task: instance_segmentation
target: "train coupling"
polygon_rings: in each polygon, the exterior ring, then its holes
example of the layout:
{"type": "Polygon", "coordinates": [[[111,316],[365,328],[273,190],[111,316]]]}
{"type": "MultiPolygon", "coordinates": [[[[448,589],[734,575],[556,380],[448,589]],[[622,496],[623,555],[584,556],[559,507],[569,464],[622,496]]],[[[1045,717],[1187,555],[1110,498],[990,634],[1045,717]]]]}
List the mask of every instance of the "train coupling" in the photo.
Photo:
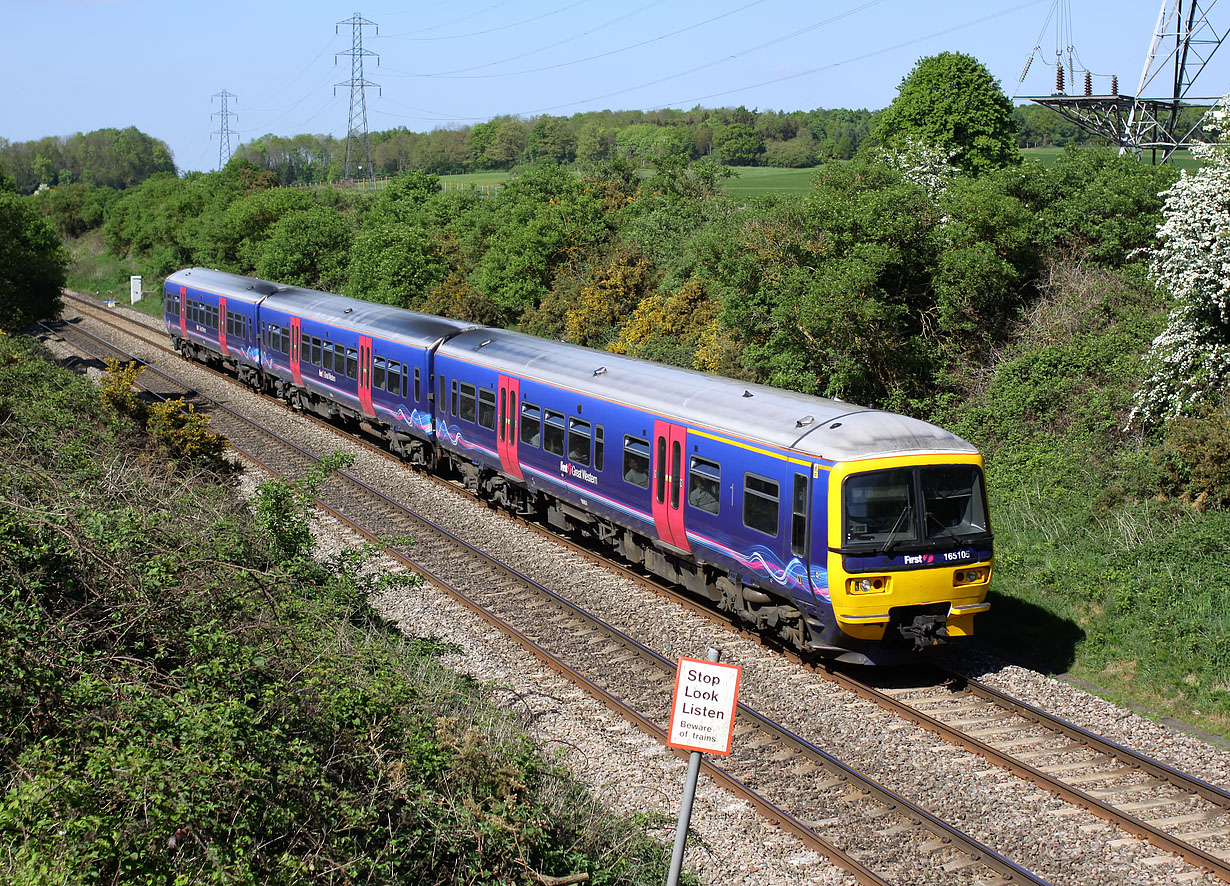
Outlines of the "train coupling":
{"type": "Polygon", "coordinates": [[[936,614],[918,614],[910,622],[899,624],[899,632],[907,640],[912,641],[915,652],[940,645],[947,639],[946,615],[936,614]]]}

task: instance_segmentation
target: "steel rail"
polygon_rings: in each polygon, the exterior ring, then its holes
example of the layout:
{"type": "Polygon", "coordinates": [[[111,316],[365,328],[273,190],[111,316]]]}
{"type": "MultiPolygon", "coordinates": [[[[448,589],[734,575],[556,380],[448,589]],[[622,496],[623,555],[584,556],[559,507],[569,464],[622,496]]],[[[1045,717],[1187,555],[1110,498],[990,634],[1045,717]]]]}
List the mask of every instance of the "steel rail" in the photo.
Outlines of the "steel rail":
{"type": "MultiPolygon", "coordinates": [[[[565,662],[425,565],[373,533],[326,502],[316,499],[318,507],[407,567],[431,581],[471,611],[512,639],[546,666],[577,686],[590,696],[660,743],[665,745],[666,731],[565,662]]],[[[702,767],[714,780],[751,805],[768,821],[799,839],[804,846],[825,856],[865,886],[892,886],[885,880],[851,855],[818,835],[800,821],[720,767],[704,760],[702,767]]],[[[463,549],[585,618],[615,636],[624,637],[627,643],[642,650],[646,658],[666,660],[595,616],[590,615],[514,568],[491,557],[427,518],[410,511],[360,480],[339,470],[335,475],[450,540],[463,549]]],[[[86,330],[74,327],[73,331],[93,338],[238,419],[262,431],[282,446],[293,450],[307,460],[319,462],[319,457],[176,378],[86,330]]],[[[275,477],[284,476],[265,459],[231,440],[233,447],[244,457],[275,477]]],[[[138,386],[159,397],[163,395],[138,382],[138,386]]],[[[39,324],[55,334],[60,332],[43,324],[39,324]]]]}
{"type": "MultiPolygon", "coordinates": [[[[833,666],[826,666],[821,672],[843,687],[868,700],[872,701],[903,719],[939,735],[948,741],[987,759],[998,766],[1127,831],[1145,839],[1158,848],[1168,851],[1230,883],[1230,862],[1197,847],[1101,800],[997,748],[905,703],[833,666]]],[[[1040,719],[1051,719],[1048,715],[1017,700],[1011,700],[1014,704],[1034,711],[1040,719]]],[[[1153,760],[1158,772],[1164,772],[1171,767],[1153,760]]],[[[1224,793],[1214,786],[1205,784],[1207,788],[1219,795],[1224,793]]],[[[989,696],[997,694],[987,686],[989,696]]],[[[1127,752],[1144,759],[1143,755],[1127,752]]],[[[1073,725],[1074,730],[1086,732],[1073,725]]]]}
{"type": "MultiPolygon", "coordinates": [[[[1010,880],[1035,883],[1045,882],[999,853],[865,775],[859,773],[810,742],[745,705],[739,704],[739,714],[752,722],[754,726],[773,733],[781,741],[795,746],[800,752],[843,780],[849,780],[875,797],[884,805],[932,832],[936,837],[960,847],[969,856],[1010,880]]],[[[417,514],[413,517],[435,532],[445,535],[477,556],[514,575],[516,579],[572,611],[575,616],[592,622],[609,635],[636,651],[637,655],[671,674],[676,665],[655,651],[649,649],[596,616],[588,613],[514,569],[496,561],[446,530],[417,514]]],[[[406,510],[353,476],[340,472],[340,476],[383,500],[387,507],[406,510]]],[[[217,401],[211,401],[245,421],[252,422],[217,401]]],[[[217,373],[230,382],[235,383],[226,373],[217,373]]],[[[719,768],[709,765],[705,768],[712,773],[719,768]]],[[[178,385],[190,387],[177,379],[173,379],[178,385]]],[[[114,328],[121,329],[116,323],[107,323],[114,328]]]]}

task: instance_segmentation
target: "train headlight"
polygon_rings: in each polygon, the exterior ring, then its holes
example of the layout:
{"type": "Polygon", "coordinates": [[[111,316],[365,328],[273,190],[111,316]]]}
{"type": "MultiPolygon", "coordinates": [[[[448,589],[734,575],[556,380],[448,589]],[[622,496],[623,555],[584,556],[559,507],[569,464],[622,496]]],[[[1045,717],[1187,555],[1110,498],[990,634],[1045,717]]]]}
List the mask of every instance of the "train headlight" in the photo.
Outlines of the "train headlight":
{"type": "Polygon", "coordinates": [[[976,568],[965,568],[959,569],[954,572],[954,578],[953,582],[954,586],[964,586],[985,583],[988,579],[990,570],[986,567],[978,567],[976,568]]]}
{"type": "Polygon", "coordinates": [[[884,593],[888,591],[891,579],[887,576],[868,576],[851,578],[847,580],[847,592],[851,594],[867,594],[884,593]]]}

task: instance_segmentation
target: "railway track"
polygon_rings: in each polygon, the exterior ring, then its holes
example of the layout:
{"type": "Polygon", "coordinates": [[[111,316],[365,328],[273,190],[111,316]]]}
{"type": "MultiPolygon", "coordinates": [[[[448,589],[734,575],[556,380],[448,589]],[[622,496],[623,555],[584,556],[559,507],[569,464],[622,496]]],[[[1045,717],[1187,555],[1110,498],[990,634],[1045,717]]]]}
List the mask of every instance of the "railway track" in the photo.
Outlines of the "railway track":
{"type": "MultiPolygon", "coordinates": [[[[879,687],[847,681],[843,685],[907,722],[917,724],[1084,809],[1229,881],[1230,875],[1218,841],[1225,839],[1226,792],[1073,727],[1065,731],[1057,724],[1042,726],[1048,716],[976,684],[957,685],[951,677],[937,677],[923,685],[879,687]],[[1019,711],[1015,725],[1008,719],[1005,705],[1019,711]],[[1071,757],[1078,749],[1096,749],[1083,752],[1085,762],[1071,757]],[[1116,753],[1105,757],[1110,744],[1116,753]],[[1187,809],[1197,801],[1206,805],[1187,809]]],[[[960,839],[931,830],[921,839],[910,839],[910,832],[935,826],[924,809],[854,780],[856,776],[811,743],[748,710],[736,726],[735,753],[725,766],[769,798],[794,792],[799,814],[785,813],[817,837],[834,820],[847,821],[851,794],[877,796],[870,818],[873,850],[856,846],[854,853],[870,852],[882,859],[903,856],[903,848],[928,862],[912,868],[903,860],[898,868],[912,871],[901,882],[924,882],[915,877],[942,872],[941,882],[1041,882],[1010,863],[989,874],[984,866],[993,854],[975,840],[958,853],[960,839]],[[776,772],[758,771],[756,761],[777,758],[776,772]],[[840,815],[815,816],[813,809],[840,810],[840,815]],[[799,782],[807,782],[808,793],[799,790],[799,782]]],[[[658,687],[638,703],[649,722],[665,722],[673,663],[648,650],[614,652],[612,635],[570,623],[547,628],[548,635],[575,633],[591,639],[574,654],[583,662],[596,656],[621,659],[635,677],[620,671],[602,691],[616,697],[631,691],[622,681],[658,687]]],[[[166,351],[165,340],[144,330],[140,335],[166,351]]],[[[558,600],[535,606],[560,619],[551,609],[563,605],[558,600]]],[[[848,676],[833,672],[829,679],[848,680],[848,676]]],[[[129,324],[111,323],[131,335],[129,324]]],[[[377,525],[387,525],[389,514],[381,515],[377,525]]],[[[507,591],[495,596],[518,599],[507,591]]]]}
{"type": "MultiPolygon", "coordinates": [[[[985,845],[858,772],[746,705],[741,704],[735,728],[740,745],[722,767],[706,761],[707,773],[780,826],[866,884],[967,881],[973,883],[1047,883],[985,845]],[[870,832],[882,838],[879,844],[841,847],[831,837],[848,841],[851,817],[863,817],[870,832]],[[883,817],[889,814],[900,820],[886,829],[883,817]],[[856,858],[853,852],[875,859],[875,867],[856,858]],[[825,809],[823,819],[808,818],[825,809]]],[[[341,471],[322,490],[320,502],[334,517],[374,541],[392,536],[415,538],[413,548],[391,546],[390,553],[446,590],[532,652],[539,659],[647,733],[664,742],[662,724],[668,720],[675,663],[505,563],[487,555],[450,532],[341,471]]],[[[168,374],[155,370],[160,384],[146,387],[161,396],[182,395],[209,411],[215,431],[225,434],[242,455],[279,477],[303,476],[319,459],[222,403],[208,398],[168,374]]],[[[143,360],[69,324],[57,330],[69,342],[98,359],[143,360]]]]}
{"type": "Polygon", "coordinates": [[[1190,775],[979,682],[936,667],[933,678],[917,676],[908,685],[878,685],[846,670],[834,669],[827,673],[839,684],[902,717],[1087,810],[1122,829],[1230,881],[1230,791],[1190,775]]]}

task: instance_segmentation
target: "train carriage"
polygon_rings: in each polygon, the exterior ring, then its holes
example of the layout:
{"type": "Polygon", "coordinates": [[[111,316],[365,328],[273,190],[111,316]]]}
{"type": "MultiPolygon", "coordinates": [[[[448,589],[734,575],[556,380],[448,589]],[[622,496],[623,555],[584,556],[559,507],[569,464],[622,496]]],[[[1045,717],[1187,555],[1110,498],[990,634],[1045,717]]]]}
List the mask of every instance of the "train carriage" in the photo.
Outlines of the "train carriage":
{"type": "Polygon", "coordinates": [[[230,369],[248,384],[255,384],[260,372],[260,355],[258,338],[257,307],[262,299],[276,288],[275,284],[253,278],[242,277],[206,269],[195,268],[177,272],[166,279],[164,290],[164,321],[177,348],[186,355],[230,369]]]}
{"type": "Polygon", "coordinates": [[[394,451],[420,464],[434,460],[434,406],[431,382],[435,349],[441,341],[471,327],[467,324],[389,306],[296,287],[279,288],[261,303],[260,315],[270,343],[265,361],[265,372],[274,379],[275,392],[325,417],[364,421],[382,430],[394,451]]]}
{"type": "Polygon", "coordinates": [[[984,611],[992,558],[979,455],[972,446],[933,425],[897,415],[632,359],[485,327],[458,335],[441,344],[436,363],[441,441],[473,488],[523,513],[539,510],[557,526],[581,531],[655,573],[678,582],[793,645],[854,661],[886,660],[894,647],[923,648],[948,635],[971,634],[973,613],[984,611]]]}

